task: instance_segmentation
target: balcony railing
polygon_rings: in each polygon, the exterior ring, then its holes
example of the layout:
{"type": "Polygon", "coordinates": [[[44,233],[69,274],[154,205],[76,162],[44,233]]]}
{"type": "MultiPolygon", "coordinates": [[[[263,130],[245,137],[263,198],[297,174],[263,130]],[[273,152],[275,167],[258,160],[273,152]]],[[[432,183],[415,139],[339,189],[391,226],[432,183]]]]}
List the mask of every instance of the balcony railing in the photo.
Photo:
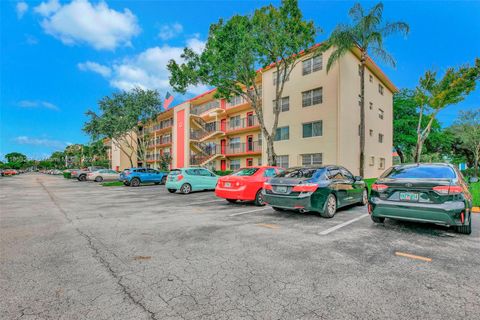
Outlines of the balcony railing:
{"type": "Polygon", "coordinates": [[[228,124],[227,131],[231,131],[248,128],[251,127],[255,127],[259,125],[259,124],[257,116],[247,116],[249,117],[238,119],[230,119],[228,124]]]}
{"type": "Polygon", "coordinates": [[[205,123],[205,124],[202,129],[191,130],[190,134],[190,138],[194,140],[197,140],[202,138],[208,135],[213,132],[220,131],[221,131],[221,126],[219,121],[212,121],[214,122],[205,123]]]}
{"type": "Polygon", "coordinates": [[[216,100],[212,101],[195,106],[192,106],[191,111],[191,113],[195,115],[199,115],[204,113],[209,110],[218,108],[220,107],[220,103],[219,100],[216,100]]]}
{"type": "Polygon", "coordinates": [[[250,141],[252,142],[242,143],[232,143],[227,145],[221,150],[222,154],[230,155],[239,154],[249,153],[249,152],[253,153],[257,153],[262,151],[262,146],[261,141],[250,141]]]}

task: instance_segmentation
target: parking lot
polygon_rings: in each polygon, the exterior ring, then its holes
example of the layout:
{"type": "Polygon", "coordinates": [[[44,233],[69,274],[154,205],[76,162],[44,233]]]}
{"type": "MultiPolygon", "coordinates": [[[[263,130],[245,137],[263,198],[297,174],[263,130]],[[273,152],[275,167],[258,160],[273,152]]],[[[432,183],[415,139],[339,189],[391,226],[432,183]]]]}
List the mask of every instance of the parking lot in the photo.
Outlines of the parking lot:
{"type": "Polygon", "coordinates": [[[37,174],[27,174],[0,180],[1,286],[1,319],[319,319],[477,319],[480,312],[480,214],[474,214],[472,235],[466,237],[444,227],[386,220],[385,225],[372,224],[365,207],[352,207],[340,210],[333,219],[326,219],[314,214],[275,211],[269,207],[256,207],[250,204],[231,204],[215,197],[214,192],[200,192],[187,195],[169,194],[163,186],[119,187],[103,187],[96,183],[67,180],[62,177],[37,174]]]}

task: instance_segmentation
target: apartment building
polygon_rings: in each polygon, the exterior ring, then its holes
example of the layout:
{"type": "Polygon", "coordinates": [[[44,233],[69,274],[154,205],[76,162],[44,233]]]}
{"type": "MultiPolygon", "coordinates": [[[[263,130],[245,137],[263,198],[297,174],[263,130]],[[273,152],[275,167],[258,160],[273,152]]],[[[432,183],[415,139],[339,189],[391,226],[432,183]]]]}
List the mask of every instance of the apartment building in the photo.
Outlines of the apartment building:
{"type": "MultiPolygon", "coordinates": [[[[358,175],[359,169],[360,82],[359,69],[359,52],[354,50],[340,59],[327,74],[325,67],[331,50],[319,55],[299,54],[299,61],[285,84],[275,142],[278,165],[285,167],[322,164],[340,164],[358,175]]],[[[262,139],[259,123],[251,106],[239,96],[227,99],[215,99],[213,89],[161,113],[155,121],[144,128],[151,140],[147,155],[147,166],[159,168],[161,155],[168,154],[172,157],[171,167],[203,166],[218,170],[235,170],[241,167],[262,164],[262,159],[266,162],[266,146],[262,139]]],[[[398,90],[372,60],[368,60],[365,81],[366,142],[365,153],[365,177],[378,177],[392,162],[393,124],[393,93],[398,90]]],[[[269,129],[273,123],[273,105],[275,98],[274,68],[268,67],[259,72],[258,83],[261,87],[265,121],[269,129]]]]}

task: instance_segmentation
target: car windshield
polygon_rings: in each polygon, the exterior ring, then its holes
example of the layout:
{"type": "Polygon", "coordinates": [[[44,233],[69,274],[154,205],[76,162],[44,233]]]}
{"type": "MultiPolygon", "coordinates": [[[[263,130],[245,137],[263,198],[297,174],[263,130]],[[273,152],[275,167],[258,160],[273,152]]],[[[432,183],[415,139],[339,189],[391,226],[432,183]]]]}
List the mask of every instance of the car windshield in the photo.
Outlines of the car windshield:
{"type": "Polygon", "coordinates": [[[238,171],[232,174],[234,176],[251,176],[255,174],[258,170],[258,168],[243,168],[238,171]]]}
{"type": "Polygon", "coordinates": [[[181,172],[181,170],[171,170],[169,173],[169,175],[179,175],[181,172]]]}
{"type": "Polygon", "coordinates": [[[326,172],[325,168],[290,168],[278,174],[276,177],[293,178],[304,178],[308,179],[314,177],[318,177],[326,172]]]}
{"type": "Polygon", "coordinates": [[[447,166],[433,166],[435,165],[427,166],[415,166],[393,167],[383,175],[382,174],[382,178],[409,179],[453,179],[457,177],[453,169],[447,166]]]}

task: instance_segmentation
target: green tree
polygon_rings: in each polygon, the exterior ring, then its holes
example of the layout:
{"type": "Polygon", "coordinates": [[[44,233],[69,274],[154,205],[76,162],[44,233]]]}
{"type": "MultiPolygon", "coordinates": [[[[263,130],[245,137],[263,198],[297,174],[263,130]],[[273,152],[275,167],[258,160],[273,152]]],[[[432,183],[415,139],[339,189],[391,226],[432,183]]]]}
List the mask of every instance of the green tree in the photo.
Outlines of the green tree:
{"type": "Polygon", "coordinates": [[[27,161],[27,156],[21,153],[17,152],[12,152],[10,153],[9,153],[4,156],[7,161],[12,163],[15,162],[22,163],[27,161]]]}
{"type": "Polygon", "coordinates": [[[438,113],[447,107],[458,103],[464,100],[466,96],[476,88],[476,84],[480,76],[480,59],[477,58],[474,66],[463,66],[457,69],[449,67],[441,79],[437,79],[437,72],[428,71],[420,79],[419,84],[416,89],[416,100],[419,107],[419,116],[417,126],[417,140],[415,154],[415,162],[420,162],[423,147],[431,131],[433,123],[438,113]],[[423,117],[428,114],[429,120],[424,126],[423,117]]]}
{"type": "Polygon", "coordinates": [[[180,64],[173,60],[169,61],[168,68],[171,74],[170,83],[176,91],[184,93],[189,86],[202,84],[217,87],[215,97],[229,99],[234,96],[240,96],[250,103],[258,118],[262,133],[266,141],[268,164],[272,165],[276,164],[276,157],[274,149],[274,141],[280,110],[280,104],[285,82],[298,61],[297,53],[310,47],[314,44],[316,32],[313,22],[304,20],[296,0],[283,0],[279,8],[270,5],[256,10],[253,15],[236,15],[225,22],[222,18],[215,24],[211,25],[205,49],[199,54],[189,48],[185,48],[181,58],[185,61],[180,64]],[[276,72],[275,104],[273,110],[273,124],[269,129],[264,120],[262,105],[262,93],[258,81],[259,77],[258,68],[268,66],[272,62],[276,62],[272,67],[276,72]]]}
{"type": "Polygon", "coordinates": [[[136,88],[128,92],[115,93],[110,97],[105,97],[99,101],[100,114],[89,109],[86,114],[91,119],[84,124],[83,130],[91,136],[95,140],[102,140],[106,137],[129,158],[130,164],[133,168],[135,156],[138,156],[139,161],[146,162],[146,142],[149,136],[143,133],[142,125],[152,120],[161,110],[161,100],[157,91],[136,88]]]}
{"type": "Polygon", "coordinates": [[[368,58],[372,55],[384,62],[394,66],[396,64],[394,59],[386,50],[383,45],[384,38],[394,33],[399,33],[408,34],[409,30],[409,26],[404,22],[391,22],[383,23],[383,3],[378,3],[366,13],[364,9],[358,2],[350,9],[349,14],[353,22],[352,25],[339,24],[334,30],[328,40],[325,49],[333,47],[333,51],[328,60],[327,65],[327,72],[331,69],[335,62],[339,60],[346,54],[356,48],[360,49],[360,160],[360,175],[364,175],[365,155],[365,69],[368,58]]]}
{"type": "Polygon", "coordinates": [[[469,149],[473,156],[473,165],[475,177],[478,177],[478,169],[480,157],[480,108],[473,110],[464,110],[460,111],[458,118],[454,123],[453,130],[454,134],[459,140],[462,147],[469,149]]]}

